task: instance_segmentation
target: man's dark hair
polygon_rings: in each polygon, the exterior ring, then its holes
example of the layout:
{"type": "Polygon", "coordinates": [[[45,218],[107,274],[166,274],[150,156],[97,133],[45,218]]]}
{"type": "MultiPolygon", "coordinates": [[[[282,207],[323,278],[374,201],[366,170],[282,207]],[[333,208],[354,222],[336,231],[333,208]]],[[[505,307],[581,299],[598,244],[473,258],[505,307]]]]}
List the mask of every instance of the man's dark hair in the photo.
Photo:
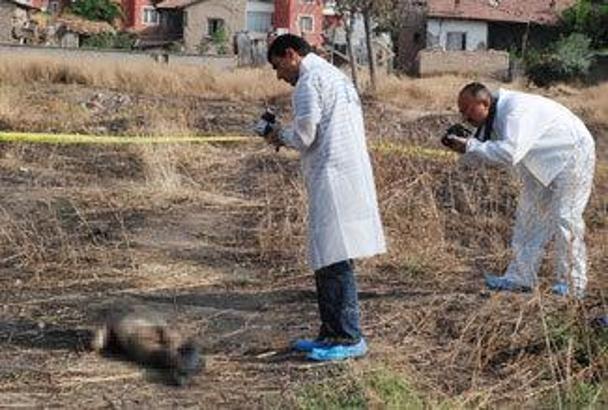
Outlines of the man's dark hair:
{"type": "Polygon", "coordinates": [[[303,57],[311,52],[312,48],[308,42],[301,37],[291,34],[284,34],[273,40],[268,49],[267,58],[270,63],[272,57],[284,57],[288,48],[293,49],[298,54],[303,57]]]}
{"type": "Polygon", "coordinates": [[[458,95],[468,94],[478,99],[484,99],[491,100],[492,96],[490,91],[484,84],[477,82],[472,82],[463,87],[458,95]]]}

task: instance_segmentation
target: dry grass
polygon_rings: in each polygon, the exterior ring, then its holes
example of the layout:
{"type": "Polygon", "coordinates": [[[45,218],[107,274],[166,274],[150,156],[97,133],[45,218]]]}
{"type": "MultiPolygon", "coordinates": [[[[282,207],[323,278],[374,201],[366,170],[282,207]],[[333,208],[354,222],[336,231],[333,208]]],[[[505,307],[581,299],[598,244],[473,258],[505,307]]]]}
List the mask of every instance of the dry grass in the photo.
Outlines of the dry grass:
{"type": "Polygon", "coordinates": [[[178,162],[176,156],[176,150],[174,145],[146,145],[141,147],[141,154],[144,165],[144,170],[146,177],[146,182],[149,188],[159,193],[167,193],[171,194],[183,190],[183,179],[178,170],[178,162]]]}
{"type": "Polygon", "coordinates": [[[608,124],[608,83],[603,83],[598,86],[580,89],[563,85],[555,87],[549,90],[549,95],[553,94],[567,105],[583,115],[583,117],[589,121],[607,126],[608,124]]]}
{"type": "MultiPolygon", "coordinates": [[[[607,367],[603,335],[586,324],[603,306],[597,290],[604,290],[605,248],[606,198],[595,195],[590,209],[594,222],[588,224],[593,295],[584,305],[571,305],[539,293],[532,297],[479,295],[481,270],[502,271],[509,257],[508,247],[516,187],[506,174],[486,169],[472,170],[442,158],[418,157],[414,151],[407,153],[375,152],[374,157],[378,192],[391,252],[360,266],[361,283],[366,292],[377,292],[377,298],[363,300],[365,330],[374,346],[370,364],[386,360],[385,374],[379,377],[374,370],[338,369],[340,383],[331,389],[295,384],[289,397],[301,406],[320,401],[347,405],[357,396],[357,403],[396,403],[400,409],[410,400],[454,408],[487,407],[517,403],[532,407],[547,400],[565,405],[580,386],[595,386],[605,375],[607,367]]],[[[200,283],[219,277],[215,262],[227,267],[247,261],[260,272],[260,281],[245,281],[258,292],[300,282],[305,268],[305,199],[296,158],[264,149],[167,145],[158,147],[57,149],[38,153],[36,147],[4,150],[2,165],[11,169],[26,166],[34,173],[34,187],[55,170],[60,172],[51,192],[37,189],[38,201],[30,195],[3,199],[0,238],[3,266],[12,268],[30,287],[51,282],[96,283],[89,272],[116,271],[128,288],[137,290],[135,283],[157,286],[197,286],[197,275],[206,272],[200,283]],[[180,253],[171,253],[173,260],[144,258],[145,263],[130,262],[131,252],[152,252],[146,247],[130,245],[149,223],[156,221],[155,246],[169,246],[174,238],[162,238],[163,224],[187,228],[190,220],[212,218],[215,230],[203,231],[197,241],[199,248],[214,244],[213,252],[198,261],[199,269],[180,253]],[[129,161],[131,173],[103,174],[129,161]],[[195,204],[205,205],[207,210],[190,215],[195,204]],[[68,165],[79,158],[79,166],[68,165]],[[180,278],[188,270],[193,275],[180,278]]],[[[255,376],[266,377],[265,368],[260,364],[255,376]]],[[[546,267],[541,274],[546,279],[552,274],[546,267]]],[[[282,314],[268,309],[263,315],[282,314]]],[[[581,402],[588,403],[592,398],[585,396],[581,402]]]]}
{"type": "MultiPolygon", "coordinates": [[[[591,294],[581,305],[550,297],[546,289],[553,277],[550,263],[543,264],[541,291],[533,295],[491,295],[481,291],[481,272],[503,272],[510,257],[509,244],[518,185],[506,172],[458,164],[452,156],[432,155],[433,142],[420,138],[385,140],[383,147],[404,147],[372,151],[381,212],[389,242],[389,253],[359,265],[365,330],[373,346],[368,362],[324,370],[261,360],[236,352],[237,360],[218,361],[204,388],[221,391],[213,405],[226,404],[226,385],[262,386],[268,390],[239,392],[241,407],[251,403],[251,397],[279,389],[290,392],[282,407],[317,405],[413,408],[441,406],[448,408],[526,407],[575,408],[599,402],[608,367],[607,334],[589,325],[591,318],[605,311],[606,273],[608,266],[608,174],[599,173],[587,214],[591,294]]],[[[0,165],[5,188],[0,205],[0,267],[9,272],[0,279],[8,287],[27,282],[23,295],[4,295],[9,299],[27,298],[32,310],[19,313],[35,320],[55,307],[35,302],[46,289],[51,299],[74,293],[85,303],[91,295],[106,297],[117,289],[135,292],[169,292],[174,304],[178,293],[190,295],[192,327],[208,325],[207,308],[221,304],[216,300],[196,305],[206,289],[192,289],[225,280],[224,310],[217,313],[221,324],[241,309],[249,314],[244,325],[229,331],[236,337],[218,341],[220,352],[269,339],[268,333],[300,332],[303,319],[317,323],[314,314],[300,311],[315,305],[310,301],[253,303],[274,292],[289,299],[297,289],[311,287],[306,262],[306,198],[295,154],[277,153],[261,145],[227,146],[170,145],[126,147],[88,146],[66,147],[9,144],[1,146],[0,165]],[[266,319],[258,334],[247,331],[266,319]]],[[[167,90],[164,101],[140,109],[148,114],[146,133],[169,135],[192,132],[200,104],[178,104],[194,93],[228,99],[216,108],[221,114],[242,109],[232,99],[262,100],[281,97],[286,90],[266,70],[240,71],[205,79],[212,74],[202,69],[171,72],[164,67],[149,67],[141,73],[133,67],[62,68],[59,62],[45,71],[42,62],[29,62],[20,73],[27,81],[73,83],[144,93],[148,84],[164,84],[167,90]]],[[[406,110],[445,112],[453,106],[452,97],[466,79],[451,76],[434,79],[383,78],[378,99],[406,110]]],[[[0,63],[0,121],[17,122],[25,104],[19,91],[28,85],[17,69],[4,61],[0,63]]],[[[547,91],[604,125],[608,123],[601,101],[606,85],[580,90],[559,87],[547,91]]],[[[59,98],[47,107],[59,132],[79,109],[59,98]]],[[[62,372],[66,385],[76,386],[73,397],[112,388],[111,381],[99,377],[99,386],[88,387],[78,378],[62,372]]],[[[22,379],[0,379],[0,391],[29,390],[36,376],[15,369],[22,379]]],[[[386,129],[407,126],[398,110],[383,113],[386,129]]],[[[414,129],[438,134],[441,123],[431,119],[418,119],[414,129]]],[[[234,117],[235,127],[246,128],[247,117],[234,117]]],[[[157,392],[149,392],[140,405],[152,403],[157,392]]],[[[49,375],[62,366],[44,363],[49,375]]],[[[181,404],[193,402],[187,391],[181,404]]],[[[13,357],[24,352],[11,345],[13,357]]],[[[60,314],[54,319],[63,324],[67,319],[60,314]]],[[[81,316],[68,323],[82,325],[81,316]]],[[[42,116],[33,116],[34,124],[44,120],[42,116]]],[[[80,304],[71,309],[83,313],[80,304]]],[[[605,157],[597,159],[605,167],[605,157]]]]}
{"type": "Polygon", "coordinates": [[[405,109],[410,109],[430,111],[448,111],[454,109],[454,97],[462,86],[466,79],[462,77],[454,76],[443,76],[438,78],[415,79],[408,77],[401,77],[384,75],[379,78],[377,97],[381,101],[386,102],[405,109]]]}
{"type": "MultiPolygon", "coordinates": [[[[540,273],[542,284],[541,291],[532,296],[491,295],[480,292],[482,272],[503,273],[511,257],[509,244],[516,201],[517,185],[508,174],[489,169],[473,169],[439,160],[387,153],[375,153],[376,180],[385,229],[389,240],[389,254],[365,262],[361,270],[363,283],[372,288],[397,290],[398,300],[383,312],[382,304],[364,303],[366,332],[375,343],[378,357],[390,357],[389,371],[394,375],[405,374],[409,382],[426,395],[425,403],[452,408],[483,408],[518,404],[533,408],[549,400],[553,408],[587,405],[599,399],[598,393],[608,370],[608,356],[605,349],[608,333],[590,326],[591,320],[607,308],[601,294],[605,289],[607,200],[606,193],[594,196],[588,213],[594,214],[587,237],[591,270],[590,296],[584,304],[570,303],[548,295],[546,290],[553,280],[551,263],[545,264],[540,273]]],[[[264,213],[264,223],[259,226],[262,236],[280,239],[260,244],[268,255],[283,254],[281,261],[302,261],[303,237],[298,248],[283,245],[299,230],[292,222],[301,220],[303,215],[297,212],[302,197],[292,187],[282,191],[275,190],[271,204],[282,204],[276,208],[269,204],[264,213]],[[284,208],[295,210],[290,219],[284,217],[284,208]],[[295,252],[286,259],[285,248],[295,252]]],[[[378,391],[367,392],[364,379],[356,379],[361,390],[337,398],[334,394],[347,386],[341,384],[326,390],[306,392],[307,400],[338,400],[345,407],[355,395],[364,402],[372,403],[378,391]]]]}
{"type": "Polygon", "coordinates": [[[47,58],[19,56],[4,58],[0,63],[0,85],[29,85],[33,83],[54,84],[74,84],[111,89],[134,94],[148,94],[178,96],[197,96],[210,98],[249,99],[270,99],[286,92],[287,87],[278,82],[270,69],[239,70],[220,72],[207,67],[163,65],[148,63],[100,63],[93,59],[82,59],[77,66],[70,61],[57,58],[47,58]]]}
{"type": "MultiPolygon", "coordinates": [[[[55,94],[41,95],[38,91],[47,86],[70,84],[74,86],[94,90],[102,89],[110,95],[139,95],[154,96],[155,101],[149,103],[142,111],[130,110],[128,104],[105,121],[119,123],[102,132],[158,135],[166,133],[171,135],[196,132],[200,128],[221,127],[216,116],[225,115],[235,111],[217,112],[213,118],[200,118],[200,99],[232,101],[237,104],[233,110],[247,112],[251,107],[256,112],[260,110],[264,102],[284,104],[289,100],[289,86],[277,80],[274,73],[269,67],[257,69],[239,69],[220,72],[205,67],[131,63],[113,64],[84,59],[77,66],[63,59],[16,56],[0,61],[0,120],[11,129],[71,130],[81,132],[89,128],[96,133],[96,113],[83,108],[84,100],[62,99],[55,94]],[[60,124],[54,121],[56,112],[68,112],[60,124]],[[181,104],[175,103],[174,98],[181,99],[181,104]]],[[[523,81],[506,85],[490,80],[450,75],[418,79],[380,74],[375,100],[402,110],[420,113],[456,113],[455,96],[465,83],[475,80],[486,81],[492,88],[505,87],[527,91],[527,85],[523,81]]],[[[606,93],[607,84],[580,89],[564,85],[534,91],[557,99],[581,114],[589,121],[604,125],[608,124],[606,93]]],[[[367,82],[365,74],[361,73],[363,85],[367,82]]]]}
{"type": "Polygon", "coordinates": [[[12,87],[2,87],[0,90],[0,120],[11,118],[18,116],[17,107],[23,106],[16,99],[18,98],[18,94],[16,90],[12,87]]]}

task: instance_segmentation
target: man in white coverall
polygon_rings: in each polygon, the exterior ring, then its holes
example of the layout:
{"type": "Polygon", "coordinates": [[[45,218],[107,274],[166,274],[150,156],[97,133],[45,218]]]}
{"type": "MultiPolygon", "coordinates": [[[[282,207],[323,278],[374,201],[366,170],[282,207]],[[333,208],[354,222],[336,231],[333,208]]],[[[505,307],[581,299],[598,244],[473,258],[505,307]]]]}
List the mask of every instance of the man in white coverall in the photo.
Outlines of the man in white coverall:
{"type": "Polygon", "coordinates": [[[518,205],[512,243],[514,257],[503,276],[486,275],[486,287],[495,290],[530,291],[537,283],[537,273],[546,243],[553,237],[555,241],[555,262],[556,282],[552,289],[554,293],[579,298],[584,296],[587,281],[586,250],[584,240],[585,227],[583,213],[590,195],[595,164],[595,143],[590,133],[581,120],[565,107],[554,101],[540,96],[501,89],[493,95],[482,83],[470,83],[459,92],[458,107],[465,121],[477,127],[475,138],[448,136],[442,141],[455,151],[494,163],[515,167],[521,179],[523,186],[518,205]]]}
{"type": "Polygon", "coordinates": [[[372,169],[366,145],[361,103],[353,84],[341,71],[312,52],[309,44],[302,37],[286,34],[276,38],[269,47],[268,58],[279,80],[283,80],[295,87],[292,101],[294,116],[292,124],[284,128],[277,127],[267,138],[273,145],[289,147],[299,151],[308,200],[308,243],[309,263],[315,273],[316,286],[321,323],[318,338],[296,340],[293,345],[294,350],[306,352],[309,359],[321,361],[338,360],[366,355],[367,347],[360,328],[356,280],[352,260],[386,252],[386,246],[378,208],[372,169]]]}

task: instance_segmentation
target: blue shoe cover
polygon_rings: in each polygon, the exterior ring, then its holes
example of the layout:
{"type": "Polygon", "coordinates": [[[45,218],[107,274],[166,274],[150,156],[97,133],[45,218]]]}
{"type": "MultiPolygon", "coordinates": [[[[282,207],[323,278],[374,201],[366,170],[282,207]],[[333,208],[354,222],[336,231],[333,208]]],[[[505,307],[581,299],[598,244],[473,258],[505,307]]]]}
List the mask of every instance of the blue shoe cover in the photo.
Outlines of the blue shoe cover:
{"type": "Polygon", "coordinates": [[[297,339],[292,343],[291,348],[296,351],[301,352],[310,352],[316,348],[325,348],[330,346],[333,344],[329,341],[324,339],[297,339]]]}
{"type": "Polygon", "coordinates": [[[497,276],[489,274],[485,274],[485,283],[487,288],[491,290],[502,291],[525,292],[530,292],[532,287],[520,284],[519,284],[508,278],[501,276],[497,276]]]}
{"type": "Polygon", "coordinates": [[[604,329],[608,329],[608,315],[603,315],[594,320],[595,324],[599,327],[604,329]]]}
{"type": "Polygon", "coordinates": [[[557,295],[563,296],[567,296],[569,293],[569,288],[567,283],[561,282],[557,282],[552,288],[552,292],[557,295]]]}
{"type": "Polygon", "coordinates": [[[364,356],[367,352],[367,346],[365,340],[361,339],[357,344],[351,345],[338,344],[331,346],[313,349],[307,356],[308,359],[316,361],[336,361],[345,360],[351,358],[356,358],[364,356]]]}
{"type": "MultiPolygon", "coordinates": [[[[552,292],[557,295],[562,296],[569,296],[570,294],[569,286],[567,283],[561,282],[557,282],[552,288],[552,292]]],[[[585,294],[584,290],[576,289],[575,289],[572,295],[574,297],[578,299],[582,299],[585,295],[585,294]]]]}

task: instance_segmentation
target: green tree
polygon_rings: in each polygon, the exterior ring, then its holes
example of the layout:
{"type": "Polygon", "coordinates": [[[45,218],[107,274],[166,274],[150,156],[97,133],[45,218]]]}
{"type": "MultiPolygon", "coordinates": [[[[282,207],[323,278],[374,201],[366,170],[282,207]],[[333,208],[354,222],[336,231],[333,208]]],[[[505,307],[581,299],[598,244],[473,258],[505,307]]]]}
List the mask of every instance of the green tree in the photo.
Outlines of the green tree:
{"type": "Polygon", "coordinates": [[[574,5],[564,11],[562,15],[562,29],[565,35],[569,35],[573,33],[581,33],[588,37],[591,41],[590,48],[597,49],[608,48],[608,3],[604,0],[578,0],[574,5]]]}
{"type": "Polygon", "coordinates": [[[212,41],[215,46],[216,52],[221,55],[224,55],[228,53],[228,45],[227,47],[228,39],[228,34],[226,28],[222,26],[212,33],[212,41]]]}
{"type": "Polygon", "coordinates": [[[100,21],[105,21],[111,24],[119,17],[121,16],[121,10],[119,5],[111,0],[76,0],[71,6],[71,11],[75,14],[83,17],[89,20],[100,21]]]}
{"type": "Polygon", "coordinates": [[[372,45],[372,21],[386,18],[386,14],[392,4],[394,4],[394,0],[336,0],[336,8],[345,20],[345,25],[348,51],[353,79],[356,88],[359,89],[358,81],[352,46],[352,36],[354,17],[358,14],[362,16],[365,28],[365,38],[368,56],[371,90],[375,94],[377,81],[376,66],[375,56],[372,45]]]}
{"type": "Polygon", "coordinates": [[[533,50],[527,55],[526,62],[526,71],[529,78],[536,84],[540,86],[546,86],[559,81],[567,81],[579,78],[583,78],[588,72],[593,58],[591,49],[590,48],[591,40],[583,34],[575,33],[563,38],[551,45],[544,51],[533,50]]]}
{"type": "Polygon", "coordinates": [[[115,49],[132,49],[136,39],[134,34],[123,32],[121,33],[100,33],[89,36],[83,39],[82,46],[84,47],[108,49],[112,48],[115,49]]]}

